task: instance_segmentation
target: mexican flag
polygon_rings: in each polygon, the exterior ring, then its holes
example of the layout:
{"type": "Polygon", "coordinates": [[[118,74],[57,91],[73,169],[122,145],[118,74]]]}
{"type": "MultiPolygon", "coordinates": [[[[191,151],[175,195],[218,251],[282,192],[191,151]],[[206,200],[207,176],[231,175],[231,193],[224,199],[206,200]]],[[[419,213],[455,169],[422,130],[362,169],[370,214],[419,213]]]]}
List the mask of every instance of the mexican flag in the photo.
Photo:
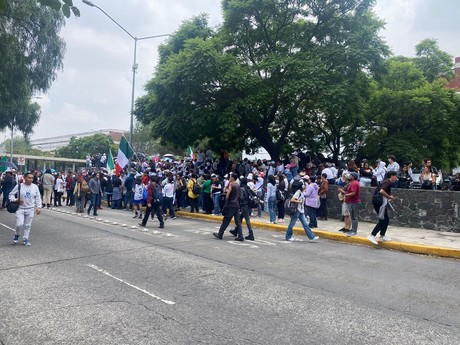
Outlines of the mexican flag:
{"type": "Polygon", "coordinates": [[[109,148],[109,151],[107,159],[107,167],[110,173],[111,173],[115,168],[114,162],[111,150],[109,148]]]}
{"type": "Polygon", "coordinates": [[[117,157],[116,172],[118,176],[119,174],[129,162],[129,159],[133,156],[134,152],[133,152],[124,136],[122,136],[120,142],[117,157]]]}
{"type": "Polygon", "coordinates": [[[194,154],[192,149],[189,145],[187,152],[188,156],[191,157],[192,160],[194,160],[195,156],[194,158],[194,154]]]}

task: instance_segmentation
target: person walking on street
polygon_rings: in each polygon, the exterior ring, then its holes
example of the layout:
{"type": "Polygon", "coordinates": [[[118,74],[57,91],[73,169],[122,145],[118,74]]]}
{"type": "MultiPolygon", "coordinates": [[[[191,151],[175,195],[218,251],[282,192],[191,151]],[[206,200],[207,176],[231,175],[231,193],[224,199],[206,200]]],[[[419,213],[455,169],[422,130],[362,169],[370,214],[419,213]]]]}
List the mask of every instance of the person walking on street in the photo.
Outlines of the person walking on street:
{"type": "Polygon", "coordinates": [[[16,218],[16,224],[15,235],[13,241],[16,245],[20,237],[22,230],[23,234],[23,243],[26,247],[31,245],[29,239],[32,221],[35,214],[39,215],[41,211],[42,201],[38,187],[38,186],[32,183],[34,177],[32,173],[28,172],[24,175],[24,181],[20,185],[20,189],[18,184],[12,190],[9,195],[9,200],[14,202],[19,200],[19,207],[15,214],[16,218]],[[18,196],[18,188],[20,191],[18,196]]]}
{"type": "Polygon", "coordinates": [[[51,204],[51,198],[52,196],[55,179],[55,178],[52,174],[50,169],[46,169],[43,178],[42,182],[43,182],[44,197],[43,198],[47,208],[50,208],[51,204]]]}
{"type": "Polygon", "coordinates": [[[378,246],[378,242],[376,238],[377,234],[380,233],[380,241],[385,242],[391,241],[391,238],[386,237],[386,233],[389,223],[389,218],[387,210],[388,202],[396,199],[391,193],[392,186],[397,180],[397,172],[393,171],[389,171],[386,175],[386,179],[382,182],[379,193],[383,196],[383,200],[381,204],[374,204],[374,209],[378,216],[379,220],[377,224],[374,228],[372,232],[368,237],[369,241],[378,246]]]}
{"type": "Polygon", "coordinates": [[[91,193],[90,205],[89,206],[87,212],[89,216],[90,212],[93,207],[93,216],[98,216],[97,212],[97,208],[99,204],[100,198],[102,192],[100,180],[100,174],[98,173],[94,173],[92,178],[91,178],[89,182],[89,186],[91,193]]]}
{"type": "Polygon", "coordinates": [[[234,218],[236,226],[236,241],[244,241],[242,233],[241,219],[239,213],[239,200],[240,185],[236,182],[238,179],[238,174],[232,173],[230,177],[230,180],[226,196],[226,200],[222,212],[224,215],[223,221],[220,227],[218,232],[214,232],[213,236],[219,239],[222,239],[224,233],[230,223],[232,218],[234,218]]]}
{"type": "MultiPolygon", "coordinates": [[[[251,191],[247,185],[247,178],[240,178],[240,190],[239,195],[240,215],[241,221],[245,219],[246,223],[249,233],[244,239],[253,241],[255,240],[253,230],[251,225],[250,216],[249,200],[251,191]]],[[[229,232],[237,238],[238,233],[237,232],[237,227],[229,232]]]]}
{"type": "Polygon", "coordinates": [[[304,202],[305,202],[304,192],[305,186],[302,184],[298,191],[297,189],[291,199],[291,202],[296,203],[297,207],[296,212],[292,216],[285,235],[286,240],[290,241],[294,241],[293,228],[298,219],[300,219],[302,225],[310,241],[311,242],[315,242],[320,238],[317,236],[315,236],[309,226],[305,216],[304,202]]]}
{"type": "Polygon", "coordinates": [[[358,221],[360,202],[361,204],[360,195],[360,184],[358,180],[358,173],[354,172],[349,172],[350,176],[350,184],[345,194],[346,202],[348,206],[351,219],[351,231],[346,232],[347,236],[355,236],[358,231],[358,221]]]}
{"type": "Polygon", "coordinates": [[[138,225],[145,227],[148,220],[150,214],[153,220],[155,213],[160,223],[159,228],[164,228],[164,221],[162,211],[161,209],[163,196],[162,189],[160,183],[160,178],[157,176],[150,176],[150,182],[147,186],[148,197],[147,198],[147,208],[144,216],[142,222],[138,225]]]}

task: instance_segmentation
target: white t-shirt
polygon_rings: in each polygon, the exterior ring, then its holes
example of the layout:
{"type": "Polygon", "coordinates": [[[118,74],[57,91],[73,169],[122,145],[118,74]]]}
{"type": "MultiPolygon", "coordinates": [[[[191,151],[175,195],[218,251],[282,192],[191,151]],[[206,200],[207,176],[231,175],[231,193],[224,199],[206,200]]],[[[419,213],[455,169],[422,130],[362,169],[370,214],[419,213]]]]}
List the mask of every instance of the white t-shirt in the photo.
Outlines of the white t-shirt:
{"type": "MultiPolygon", "coordinates": [[[[24,202],[18,207],[23,208],[41,208],[42,202],[39,190],[37,185],[33,184],[27,185],[21,182],[20,191],[20,199],[24,202]]],[[[18,190],[18,185],[17,183],[11,192],[10,191],[9,198],[10,201],[17,201],[16,194],[18,190]]]]}
{"type": "Polygon", "coordinates": [[[294,194],[293,197],[299,201],[297,208],[297,209],[300,213],[304,213],[304,204],[305,198],[301,190],[297,190],[294,194]]]}
{"type": "Polygon", "coordinates": [[[175,188],[174,183],[167,183],[163,188],[163,193],[165,197],[172,198],[174,197],[174,190],[175,188]]]}
{"type": "Polygon", "coordinates": [[[133,188],[134,196],[134,200],[136,200],[138,201],[143,199],[143,193],[144,187],[142,183],[140,184],[135,184],[135,186],[133,188]]]}

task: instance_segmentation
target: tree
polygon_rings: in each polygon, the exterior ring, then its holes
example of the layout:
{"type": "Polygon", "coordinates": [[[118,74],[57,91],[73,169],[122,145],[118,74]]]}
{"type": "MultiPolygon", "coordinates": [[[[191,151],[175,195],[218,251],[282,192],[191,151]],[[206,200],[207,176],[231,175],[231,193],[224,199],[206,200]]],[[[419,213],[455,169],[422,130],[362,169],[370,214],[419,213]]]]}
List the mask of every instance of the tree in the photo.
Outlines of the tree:
{"type": "MultiPolygon", "coordinates": [[[[37,0],[41,5],[47,6],[57,11],[62,11],[62,12],[68,19],[70,16],[72,11],[72,13],[76,16],[74,17],[79,17],[80,13],[79,9],[75,6],[73,6],[73,1],[71,0],[37,0]]],[[[0,14],[5,11],[6,11],[8,4],[8,0],[0,0],[0,14]]]]}
{"type": "MultiPolygon", "coordinates": [[[[45,156],[50,154],[46,153],[39,149],[35,148],[33,148],[29,141],[24,137],[22,136],[15,136],[13,139],[13,153],[16,154],[28,155],[37,156],[45,156]]],[[[2,144],[1,142],[0,146],[3,146],[7,152],[9,151],[11,143],[11,139],[6,139],[2,144]]]]}
{"type": "Polygon", "coordinates": [[[183,148],[198,140],[208,138],[213,148],[226,147],[236,149],[264,147],[274,159],[290,149],[289,142],[294,138],[301,140],[304,127],[314,114],[331,113],[333,109],[323,109],[330,90],[336,88],[350,77],[359,79],[363,69],[369,73],[377,69],[382,58],[388,51],[377,34],[383,24],[371,12],[373,0],[328,1],[300,0],[224,0],[222,4],[224,19],[222,27],[212,32],[205,22],[200,22],[199,36],[189,39],[193,32],[187,22],[169,40],[182,40],[175,52],[168,55],[158,66],[154,78],[146,85],[147,95],[137,101],[135,114],[140,121],[153,124],[153,135],[183,148]]]}
{"type": "Polygon", "coordinates": [[[109,149],[113,152],[117,152],[117,145],[115,145],[110,135],[99,133],[93,135],[79,138],[73,137],[70,140],[69,144],[64,147],[60,148],[56,151],[56,156],[69,158],[84,159],[87,155],[91,155],[99,153],[108,153],[109,149]]]}
{"type": "Polygon", "coordinates": [[[459,155],[460,141],[457,134],[460,130],[460,96],[445,86],[445,80],[439,79],[429,82],[415,62],[407,59],[396,59],[388,59],[388,72],[380,81],[373,84],[372,96],[369,103],[368,124],[367,134],[360,152],[360,157],[373,158],[381,158],[391,154],[395,155],[401,162],[411,161],[417,164],[423,158],[430,157],[435,165],[443,169],[448,169],[459,163],[459,155]]]}
{"type": "Polygon", "coordinates": [[[416,59],[414,60],[417,67],[421,70],[428,81],[431,82],[438,78],[444,78],[448,80],[452,79],[455,75],[453,71],[454,64],[453,63],[453,56],[443,51],[439,48],[436,40],[432,39],[425,39],[416,46],[416,59]]]}
{"type": "Polygon", "coordinates": [[[8,0],[6,7],[0,14],[0,125],[0,129],[13,126],[27,135],[31,133],[40,116],[40,110],[37,104],[30,102],[34,93],[47,91],[56,77],[56,72],[62,68],[62,62],[65,44],[57,34],[64,24],[62,14],[51,9],[40,5],[34,0],[8,0]]]}

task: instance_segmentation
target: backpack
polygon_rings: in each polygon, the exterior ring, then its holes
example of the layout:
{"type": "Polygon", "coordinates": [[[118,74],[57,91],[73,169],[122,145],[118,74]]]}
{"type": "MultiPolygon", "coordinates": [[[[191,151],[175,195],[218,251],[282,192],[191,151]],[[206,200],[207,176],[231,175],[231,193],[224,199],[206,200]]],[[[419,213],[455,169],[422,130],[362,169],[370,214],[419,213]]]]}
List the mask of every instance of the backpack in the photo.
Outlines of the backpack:
{"type": "Polygon", "coordinates": [[[153,204],[158,205],[159,205],[162,203],[163,199],[163,195],[161,187],[157,184],[156,183],[153,187],[153,204]]]}
{"type": "Polygon", "coordinates": [[[90,191],[90,189],[88,183],[87,184],[86,180],[83,180],[81,184],[81,192],[85,192],[86,193],[90,191]]]}
{"type": "Polygon", "coordinates": [[[297,210],[298,203],[291,202],[293,195],[289,195],[286,199],[284,203],[284,205],[285,213],[290,216],[294,215],[297,210]]]}
{"type": "Polygon", "coordinates": [[[382,205],[383,203],[383,196],[384,195],[380,194],[380,189],[381,188],[377,187],[374,192],[372,199],[372,204],[375,205],[382,205]]]}
{"type": "Polygon", "coordinates": [[[192,189],[192,193],[195,194],[200,194],[201,190],[201,188],[195,181],[192,189]]]}
{"type": "Polygon", "coordinates": [[[142,195],[143,197],[142,199],[143,203],[147,203],[148,199],[148,189],[144,184],[143,186],[143,191],[142,195]]]}
{"type": "Polygon", "coordinates": [[[277,187],[276,192],[276,200],[279,201],[283,201],[284,203],[285,199],[285,195],[284,192],[280,190],[277,187]]]}
{"type": "Polygon", "coordinates": [[[246,189],[247,188],[242,187],[241,186],[239,193],[238,199],[240,207],[241,206],[250,204],[249,203],[248,193],[246,189]]]}

